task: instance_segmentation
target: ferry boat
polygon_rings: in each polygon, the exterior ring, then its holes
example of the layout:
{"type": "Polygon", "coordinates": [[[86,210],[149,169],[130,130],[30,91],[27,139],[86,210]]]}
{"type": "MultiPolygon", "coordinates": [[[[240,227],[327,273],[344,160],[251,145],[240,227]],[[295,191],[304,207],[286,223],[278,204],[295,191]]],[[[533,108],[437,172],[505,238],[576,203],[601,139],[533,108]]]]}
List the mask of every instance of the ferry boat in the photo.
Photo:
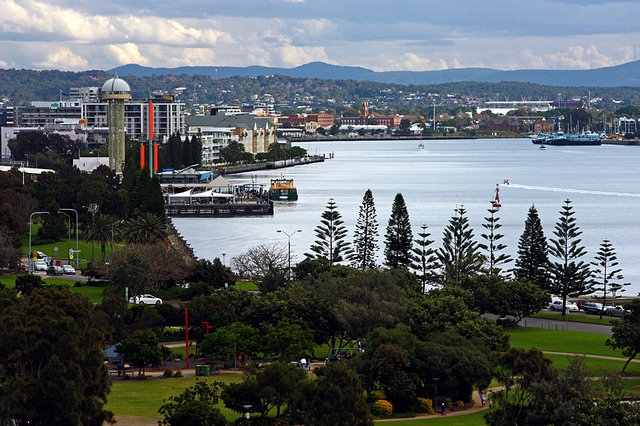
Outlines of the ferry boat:
{"type": "Polygon", "coordinates": [[[590,146],[601,145],[601,140],[600,135],[593,133],[570,134],[566,134],[563,132],[557,132],[553,134],[540,133],[536,138],[532,139],[532,143],[540,145],[578,146],[590,146]]]}
{"type": "Polygon", "coordinates": [[[280,178],[278,179],[271,179],[271,185],[269,191],[269,199],[274,200],[281,200],[296,201],[298,198],[297,190],[293,184],[293,179],[288,179],[280,178]]]}

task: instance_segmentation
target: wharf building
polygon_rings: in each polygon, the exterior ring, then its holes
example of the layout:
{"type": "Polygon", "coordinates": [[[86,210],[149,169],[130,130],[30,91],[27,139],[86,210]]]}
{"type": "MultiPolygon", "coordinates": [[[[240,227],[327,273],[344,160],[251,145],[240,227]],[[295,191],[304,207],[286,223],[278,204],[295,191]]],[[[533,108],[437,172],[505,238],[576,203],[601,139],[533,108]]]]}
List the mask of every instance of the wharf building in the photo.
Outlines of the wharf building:
{"type": "Polygon", "coordinates": [[[197,116],[189,116],[185,117],[187,137],[198,136],[202,142],[202,166],[212,166],[220,159],[219,152],[232,141],[242,144],[246,152],[253,154],[267,152],[270,144],[278,142],[277,127],[269,120],[257,118],[247,114],[226,115],[221,112],[217,115],[197,116]]]}

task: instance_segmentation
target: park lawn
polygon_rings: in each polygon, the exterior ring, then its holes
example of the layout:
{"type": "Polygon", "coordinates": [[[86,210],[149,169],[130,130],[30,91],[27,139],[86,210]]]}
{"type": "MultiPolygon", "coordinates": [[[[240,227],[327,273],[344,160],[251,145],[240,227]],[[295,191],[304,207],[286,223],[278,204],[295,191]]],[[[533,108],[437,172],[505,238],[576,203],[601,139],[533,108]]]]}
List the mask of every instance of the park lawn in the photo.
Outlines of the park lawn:
{"type": "Polygon", "coordinates": [[[426,419],[403,420],[393,421],[388,421],[377,423],[381,425],[406,426],[430,425],[455,426],[467,426],[486,425],[483,415],[488,411],[484,410],[466,415],[437,417],[426,419]]]}
{"type": "Polygon", "coordinates": [[[252,291],[259,291],[258,287],[255,283],[248,281],[237,281],[235,284],[235,288],[239,290],[252,291]]]}
{"type": "Polygon", "coordinates": [[[624,379],[620,382],[622,382],[622,387],[625,394],[630,394],[636,397],[640,396],[640,379],[624,379]]]}
{"type": "MultiPolygon", "coordinates": [[[[54,256],[54,248],[58,246],[58,252],[57,259],[67,259],[68,251],[68,241],[66,239],[53,243],[38,245],[32,245],[32,250],[38,250],[53,258],[54,256]]],[[[81,239],[78,239],[78,248],[80,251],[80,267],[86,267],[86,262],[91,260],[92,254],[92,243],[81,239]]],[[[101,261],[101,256],[100,243],[96,242],[94,246],[94,255],[96,261],[101,261]]],[[[28,234],[23,247],[23,255],[26,256],[29,248],[28,234]]],[[[111,252],[111,244],[107,243],[105,247],[105,255],[107,259],[110,256],[111,252]]],[[[121,250],[123,246],[120,243],[116,242],[113,247],[113,251],[121,250]]],[[[71,248],[75,250],[76,248],[75,237],[72,237],[71,244],[71,248]]],[[[76,265],[75,258],[70,263],[75,267],[76,265]]]]}
{"type": "MultiPolygon", "coordinates": [[[[158,410],[163,404],[163,399],[167,399],[171,396],[178,395],[185,389],[195,384],[196,380],[219,381],[226,383],[241,382],[242,374],[221,374],[213,378],[189,377],[165,379],[157,378],[142,380],[123,380],[113,381],[111,391],[108,397],[106,409],[112,411],[116,417],[124,415],[137,416],[156,420],[160,419],[158,410]]],[[[226,408],[221,401],[215,406],[221,409],[222,413],[228,421],[233,421],[241,415],[226,408]]]]}
{"type": "Polygon", "coordinates": [[[0,284],[1,284],[8,288],[14,288],[15,286],[15,282],[16,278],[21,275],[11,274],[2,274],[4,275],[0,275],[0,284]]]}
{"type": "MultiPolygon", "coordinates": [[[[591,371],[591,375],[595,377],[605,376],[610,373],[620,373],[626,360],[619,360],[621,361],[596,358],[584,357],[585,364],[591,371]]],[[[552,361],[555,367],[561,369],[566,369],[572,356],[562,355],[545,354],[544,356],[552,361]]],[[[640,376],[640,363],[635,363],[631,362],[625,371],[625,374],[629,376],[640,376]]]]}
{"type": "Polygon", "coordinates": [[[103,298],[103,294],[106,287],[88,286],[84,286],[80,287],[73,287],[69,289],[73,293],[80,294],[86,297],[93,303],[100,303],[103,298]]]}
{"type": "Polygon", "coordinates": [[[539,312],[531,316],[532,317],[563,321],[587,323],[598,324],[611,325],[612,318],[603,317],[601,320],[598,316],[575,314],[569,314],[568,316],[564,316],[560,313],[550,312],[539,312]]]}
{"type": "Polygon", "coordinates": [[[608,335],[584,332],[564,331],[549,330],[538,328],[521,328],[505,330],[510,337],[511,346],[517,348],[537,348],[543,351],[565,352],[619,357],[623,357],[620,351],[615,351],[605,345],[608,335]]]}

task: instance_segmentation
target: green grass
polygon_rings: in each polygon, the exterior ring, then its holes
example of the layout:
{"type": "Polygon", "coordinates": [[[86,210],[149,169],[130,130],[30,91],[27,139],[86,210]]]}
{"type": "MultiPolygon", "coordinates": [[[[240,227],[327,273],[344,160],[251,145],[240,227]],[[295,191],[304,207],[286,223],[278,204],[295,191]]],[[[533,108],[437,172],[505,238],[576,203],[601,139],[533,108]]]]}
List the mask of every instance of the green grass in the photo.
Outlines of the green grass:
{"type": "Polygon", "coordinates": [[[0,275],[0,283],[4,285],[4,286],[8,288],[12,288],[15,287],[15,281],[18,275],[12,274],[3,274],[5,275],[0,275]]]}
{"type": "Polygon", "coordinates": [[[561,313],[545,312],[539,312],[533,315],[533,317],[547,319],[574,322],[598,324],[611,325],[612,318],[603,317],[603,319],[600,319],[599,316],[594,316],[575,314],[570,314],[564,317],[561,313]]]}
{"type": "Polygon", "coordinates": [[[622,380],[622,387],[625,394],[630,394],[634,396],[640,396],[640,379],[626,379],[622,380]]]}
{"type": "MultiPolygon", "coordinates": [[[[196,380],[204,380],[204,378],[186,377],[166,379],[157,378],[142,380],[113,381],[106,408],[114,413],[116,417],[124,415],[137,416],[155,420],[160,418],[158,410],[163,403],[163,399],[167,399],[171,396],[180,394],[184,389],[195,384],[196,380]]],[[[219,381],[228,383],[241,381],[242,375],[236,374],[222,374],[213,378],[207,378],[208,382],[219,381]]],[[[224,407],[223,403],[219,402],[218,406],[228,421],[232,421],[240,417],[240,415],[224,407]]]]}
{"type": "Polygon", "coordinates": [[[237,281],[235,284],[235,288],[239,290],[252,291],[258,291],[258,287],[255,283],[247,281],[237,281]]]}
{"type": "Polygon", "coordinates": [[[430,425],[455,426],[469,426],[486,425],[483,415],[488,411],[480,411],[468,415],[450,416],[441,417],[426,419],[404,420],[381,422],[378,424],[383,425],[405,426],[430,425]]]}
{"type": "Polygon", "coordinates": [[[605,345],[605,341],[609,336],[601,334],[584,332],[564,331],[549,330],[537,328],[523,328],[507,330],[505,331],[510,336],[511,346],[521,348],[537,348],[543,351],[549,351],[599,355],[619,357],[623,357],[620,351],[614,351],[605,345]]]}
{"type": "Polygon", "coordinates": [[[81,294],[86,297],[93,303],[100,303],[102,300],[104,291],[106,287],[86,286],[81,287],[74,287],[69,290],[73,293],[81,294]]]}
{"type": "MultiPolygon", "coordinates": [[[[585,357],[584,360],[586,365],[591,371],[591,375],[595,377],[603,376],[612,373],[620,373],[625,361],[620,361],[585,357]]],[[[545,357],[551,360],[556,368],[564,369],[568,366],[571,356],[563,355],[559,355],[545,354],[545,357]]],[[[631,362],[625,371],[626,375],[631,376],[640,376],[640,363],[635,363],[631,362]]]]}
{"type": "MultiPolygon", "coordinates": [[[[58,254],[56,258],[61,259],[67,259],[68,251],[68,242],[66,238],[60,241],[52,243],[39,245],[32,245],[32,250],[38,250],[53,258],[55,252],[54,248],[58,246],[58,254]]],[[[86,263],[92,259],[92,243],[81,239],[78,239],[78,248],[80,251],[80,267],[86,267],[86,263]]],[[[100,243],[95,243],[94,248],[95,261],[100,261],[101,259],[100,243]]],[[[23,248],[23,255],[26,256],[29,248],[28,234],[27,233],[23,248]]],[[[112,252],[110,242],[105,247],[105,256],[108,258],[112,252]]],[[[122,250],[122,246],[117,242],[113,246],[114,251],[122,250]]],[[[71,244],[71,248],[75,250],[76,246],[75,238],[72,236],[71,244]]],[[[70,263],[75,267],[76,263],[75,259],[70,263]]],[[[35,236],[35,231],[32,232],[35,236]]]]}

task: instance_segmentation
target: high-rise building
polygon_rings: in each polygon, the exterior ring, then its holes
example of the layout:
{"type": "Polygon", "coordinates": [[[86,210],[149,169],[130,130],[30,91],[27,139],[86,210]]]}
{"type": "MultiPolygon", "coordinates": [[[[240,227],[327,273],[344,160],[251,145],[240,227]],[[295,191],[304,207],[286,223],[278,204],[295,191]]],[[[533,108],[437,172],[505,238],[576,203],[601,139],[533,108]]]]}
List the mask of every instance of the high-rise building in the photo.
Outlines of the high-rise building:
{"type": "Polygon", "coordinates": [[[93,102],[98,102],[100,99],[100,87],[71,87],[70,90],[69,97],[74,100],[86,103],[93,102]]]}

